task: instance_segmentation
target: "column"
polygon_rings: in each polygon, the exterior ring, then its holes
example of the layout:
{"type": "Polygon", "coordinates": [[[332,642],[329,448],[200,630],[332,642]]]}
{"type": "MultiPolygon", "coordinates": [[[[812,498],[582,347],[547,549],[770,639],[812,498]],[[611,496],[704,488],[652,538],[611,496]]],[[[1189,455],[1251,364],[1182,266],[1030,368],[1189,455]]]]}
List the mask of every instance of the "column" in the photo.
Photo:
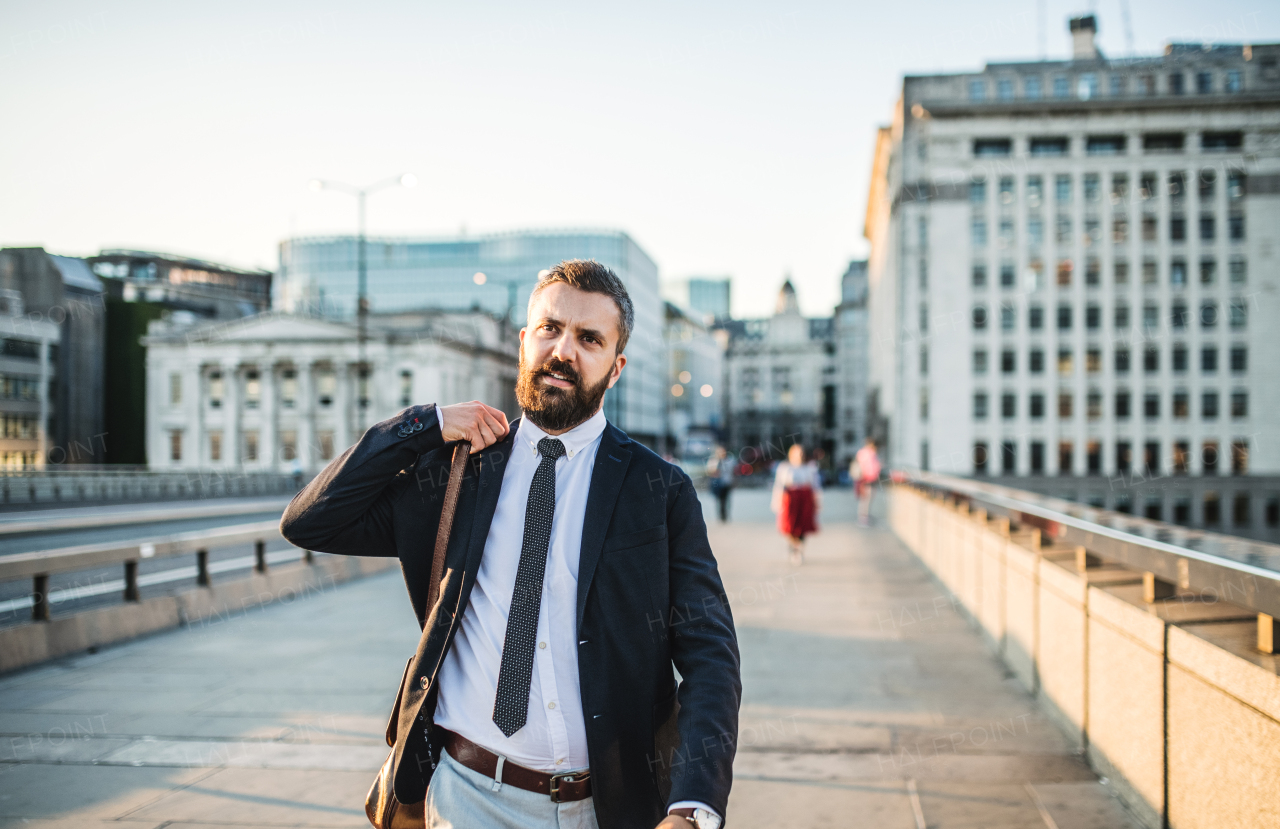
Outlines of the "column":
{"type": "Polygon", "coordinates": [[[313,379],[315,365],[309,356],[305,356],[295,366],[297,381],[297,393],[295,405],[298,426],[297,435],[297,449],[299,463],[304,470],[310,472],[315,470],[317,466],[318,447],[316,442],[315,414],[318,407],[313,379]]]}
{"type": "Polygon", "coordinates": [[[277,425],[276,365],[268,358],[259,367],[260,380],[259,429],[259,453],[260,462],[263,467],[272,471],[279,471],[281,467],[278,452],[277,425]]]}
{"type": "Polygon", "coordinates": [[[230,360],[219,363],[223,378],[223,398],[222,402],[223,418],[223,457],[225,466],[239,469],[243,466],[240,428],[238,360],[230,360]]]}

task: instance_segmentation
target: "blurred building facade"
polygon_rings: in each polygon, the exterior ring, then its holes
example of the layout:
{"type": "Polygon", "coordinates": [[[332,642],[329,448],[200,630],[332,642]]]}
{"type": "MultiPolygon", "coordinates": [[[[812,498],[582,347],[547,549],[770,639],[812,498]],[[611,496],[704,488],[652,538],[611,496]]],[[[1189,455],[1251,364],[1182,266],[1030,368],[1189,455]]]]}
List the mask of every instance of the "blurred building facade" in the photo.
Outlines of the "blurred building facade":
{"type": "Polygon", "coordinates": [[[475,398],[502,409],[510,418],[518,415],[514,397],[518,343],[512,327],[486,312],[408,311],[371,315],[365,351],[361,356],[356,327],[350,322],[274,312],[226,322],[154,320],[144,341],[147,351],[147,437],[149,466],[156,470],[260,471],[314,473],[358,439],[366,428],[413,404],[429,401],[446,405],[475,398]],[[368,373],[361,372],[362,356],[370,367],[368,373]]]}
{"type": "MultiPolygon", "coordinates": [[[[480,310],[508,318],[515,329],[524,325],[528,298],[540,272],[565,259],[595,259],[613,270],[624,281],[635,307],[635,327],[627,350],[628,364],[618,384],[606,397],[605,416],[635,439],[657,449],[665,433],[667,361],[664,352],[664,312],[655,262],[625,233],[618,231],[581,231],[543,232],[527,231],[478,237],[441,239],[379,238],[366,241],[369,304],[374,312],[396,312],[418,309],[480,310]]],[[[280,244],[280,262],[274,297],[276,309],[340,319],[352,319],[356,308],[358,238],[354,237],[292,238],[280,244]]]]}
{"type": "Polygon", "coordinates": [[[718,441],[722,438],[724,387],[724,345],[728,338],[723,332],[713,331],[706,325],[702,314],[685,310],[670,302],[665,302],[664,340],[667,369],[666,451],[682,459],[695,460],[707,458],[718,441]]]}
{"type": "Polygon", "coordinates": [[[1096,485],[1081,496],[1095,503],[1195,525],[1253,527],[1275,512],[1273,493],[1227,508],[1215,491],[1196,498],[1155,495],[1141,505],[1130,503],[1133,482],[1180,475],[1224,476],[1280,473],[1280,391],[1269,368],[1280,358],[1280,330],[1276,329],[1280,216],[1280,45],[1173,44],[1161,56],[1107,60],[1094,46],[1092,16],[1071,21],[1076,50],[1071,60],[988,64],[981,72],[907,77],[891,123],[878,136],[864,232],[870,241],[871,412],[873,428],[888,437],[887,456],[896,465],[963,474],[1020,476],[1019,486],[1033,487],[1038,476],[1092,476],[1096,485]]]}
{"type": "Polygon", "coordinates": [[[681,308],[691,312],[705,321],[731,318],[731,279],[727,277],[693,277],[664,282],[663,287],[664,296],[681,308]]]}
{"type": "Polygon", "coordinates": [[[105,428],[103,406],[105,330],[104,288],[83,259],[52,255],[39,247],[0,249],[0,328],[4,344],[0,356],[0,467],[23,469],[65,464],[91,464],[103,462],[110,436],[105,428]]]}

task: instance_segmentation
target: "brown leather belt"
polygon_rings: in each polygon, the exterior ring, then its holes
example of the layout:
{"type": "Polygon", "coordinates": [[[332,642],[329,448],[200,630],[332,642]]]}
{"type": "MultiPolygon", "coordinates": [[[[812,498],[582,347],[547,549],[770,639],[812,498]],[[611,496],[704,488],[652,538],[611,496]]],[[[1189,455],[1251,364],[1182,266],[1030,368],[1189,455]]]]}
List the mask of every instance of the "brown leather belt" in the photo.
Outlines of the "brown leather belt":
{"type": "MultiPolygon", "coordinates": [[[[552,774],[530,769],[506,760],[503,764],[501,782],[525,790],[549,796],[552,802],[566,802],[582,800],[592,796],[590,770],[552,774]]],[[[452,758],[465,767],[486,777],[494,778],[498,765],[498,755],[447,729],[439,729],[444,737],[444,747],[452,758]]]]}

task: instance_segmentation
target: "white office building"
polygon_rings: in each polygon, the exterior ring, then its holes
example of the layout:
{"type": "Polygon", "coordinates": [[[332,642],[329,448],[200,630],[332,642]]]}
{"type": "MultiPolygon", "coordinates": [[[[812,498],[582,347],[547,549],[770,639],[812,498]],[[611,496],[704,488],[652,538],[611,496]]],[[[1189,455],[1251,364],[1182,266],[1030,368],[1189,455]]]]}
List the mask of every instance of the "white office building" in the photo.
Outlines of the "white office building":
{"type": "Polygon", "coordinates": [[[373,315],[363,356],[353,323],[283,314],[265,314],[228,322],[186,322],[173,318],[152,323],[147,338],[147,458],[151,469],[225,472],[258,471],[315,473],[359,438],[366,428],[413,404],[433,402],[445,405],[475,398],[502,409],[510,418],[519,415],[514,397],[518,347],[513,327],[485,312],[433,312],[373,315]]]}
{"type": "MultiPolygon", "coordinates": [[[[1280,332],[1275,324],[1280,293],[1280,45],[1172,44],[1162,56],[1108,61],[1093,46],[1094,18],[1072,20],[1075,51],[1072,60],[989,64],[980,72],[906,77],[892,123],[878,137],[865,231],[870,243],[871,413],[893,464],[970,475],[1093,477],[1104,484],[1078,496],[1099,504],[1134,509],[1115,483],[1164,476],[1275,475],[1280,472],[1280,386],[1275,381],[1280,332]]],[[[1145,514],[1213,526],[1225,511],[1216,488],[1193,506],[1187,498],[1167,505],[1148,493],[1145,514]]],[[[1229,508],[1240,527],[1274,520],[1275,497],[1264,493],[1265,509],[1251,508],[1247,496],[1229,508]]]]}

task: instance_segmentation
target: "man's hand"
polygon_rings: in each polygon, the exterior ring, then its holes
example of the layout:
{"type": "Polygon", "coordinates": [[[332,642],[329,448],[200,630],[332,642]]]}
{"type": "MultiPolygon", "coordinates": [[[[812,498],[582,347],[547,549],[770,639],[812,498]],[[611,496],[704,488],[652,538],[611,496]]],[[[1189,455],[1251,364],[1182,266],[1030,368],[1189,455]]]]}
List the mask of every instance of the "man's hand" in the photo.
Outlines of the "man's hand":
{"type": "Polygon", "coordinates": [[[471,401],[437,408],[443,439],[448,442],[465,440],[471,442],[471,452],[475,453],[495,443],[508,433],[509,427],[505,414],[499,410],[477,401],[471,401]]]}
{"type": "Polygon", "coordinates": [[[669,814],[655,829],[694,829],[694,824],[689,820],[679,815],[673,814],[669,814]]]}

